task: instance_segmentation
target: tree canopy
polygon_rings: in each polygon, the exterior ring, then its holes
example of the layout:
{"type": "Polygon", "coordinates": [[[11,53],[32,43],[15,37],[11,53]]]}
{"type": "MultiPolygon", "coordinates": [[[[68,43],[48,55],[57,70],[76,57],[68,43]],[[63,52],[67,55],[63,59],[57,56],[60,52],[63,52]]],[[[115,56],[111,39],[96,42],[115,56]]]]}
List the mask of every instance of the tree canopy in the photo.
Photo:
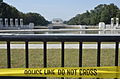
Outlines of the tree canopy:
{"type": "Polygon", "coordinates": [[[99,23],[100,22],[106,22],[104,23],[109,24],[111,21],[110,22],[111,18],[116,18],[114,17],[120,18],[120,10],[116,5],[112,4],[107,5],[105,4],[102,4],[98,5],[98,6],[93,9],[95,10],[86,11],[86,12],[82,14],[78,14],[74,17],[70,19],[67,23],[67,24],[74,25],[95,25],[99,23]]]}
{"type": "MultiPolygon", "coordinates": [[[[92,10],[88,11],[84,12],[86,13],[78,14],[74,17],[69,20],[70,21],[64,22],[71,25],[95,25],[99,23],[100,22],[106,22],[104,23],[109,24],[111,21],[110,22],[111,18],[120,18],[120,10],[116,5],[112,4],[106,5],[108,4],[101,4],[99,5],[92,10]]],[[[24,24],[29,24],[31,22],[35,24],[36,25],[47,25],[49,23],[44,17],[37,13],[33,13],[29,12],[30,13],[24,13],[19,11],[14,7],[7,4],[3,2],[1,3],[0,4],[0,18],[23,18],[24,20],[24,24]]]]}
{"type": "Polygon", "coordinates": [[[35,24],[36,25],[47,25],[48,23],[48,22],[44,17],[37,13],[30,13],[32,12],[28,13],[23,13],[19,11],[14,7],[7,4],[3,2],[4,3],[0,3],[0,18],[23,18],[24,20],[24,24],[29,24],[31,22],[35,24]]]}

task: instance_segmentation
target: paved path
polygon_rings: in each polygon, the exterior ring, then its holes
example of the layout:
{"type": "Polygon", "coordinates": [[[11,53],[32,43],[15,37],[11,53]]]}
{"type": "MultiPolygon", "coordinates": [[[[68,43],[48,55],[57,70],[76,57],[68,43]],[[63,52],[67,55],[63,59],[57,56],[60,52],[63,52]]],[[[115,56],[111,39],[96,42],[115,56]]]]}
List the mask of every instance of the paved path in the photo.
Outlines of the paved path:
{"type": "MultiPolygon", "coordinates": [[[[83,49],[97,49],[97,44],[83,44],[83,49]]],[[[42,49],[43,48],[43,44],[29,44],[29,49],[42,49]]],[[[79,48],[79,44],[65,44],[65,49],[78,49],[79,48]]],[[[23,44],[11,44],[11,49],[25,49],[25,45],[23,44]]],[[[47,44],[47,48],[50,49],[60,49],[61,48],[61,44],[47,44]]],[[[115,44],[102,44],[101,47],[103,49],[115,48],[115,44]]],[[[7,45],[5,44],[0,44],[0,49],[6,49],[7,47],[7,45]]]]}

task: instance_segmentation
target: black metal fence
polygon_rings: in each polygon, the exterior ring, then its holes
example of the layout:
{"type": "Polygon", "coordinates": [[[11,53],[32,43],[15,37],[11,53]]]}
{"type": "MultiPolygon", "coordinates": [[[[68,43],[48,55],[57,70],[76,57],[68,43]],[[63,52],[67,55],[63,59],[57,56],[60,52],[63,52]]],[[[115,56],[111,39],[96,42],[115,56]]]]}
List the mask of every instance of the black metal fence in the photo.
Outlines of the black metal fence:
{"type": "MultiPolygon", "coordinates": [[[[43,42],[44,58],[44,67],[47,67],[47,42],[61,42],[61,67],[64,67],[65,62],[64,64],[65,57],[64,54],[65,44],[63,43],[68,42],[79,42],[79,67],[82,67],[82,57],[83,51],[82,53],[83,47],[83,42],[97,42],[97,66],[100,67],[100,62],[101,58],[100,54],[101,50],[101,42],[115,42],[116,45],[115,50],[115,57],[114,62],[115,60],[115,66],[118,66],[118,57],[119,49],[120,35],[0,35],[0,41],[6,41],[7,43],[7,67],[10,68],[11,68],[11,61],[10,42],[13,41],[21,41],[25,42],[25,47],[26,55],[25,53],[26,68],[29,68],[29,50],[28,43],[33,41],[42,42],[43,42]]],[[[0,77],[2,79],[2,78],[5,79],[16,79],[16,77],[0,77]]],[[[18,78],[17,76],[17,79],[25,79],[23,78],[32,79],[29,77],[30,78],[26,77],[20,77],[18,78]]],[[[31,78],[34,79],[42,79],[40,78],[31,78]]],[[[63,77],[62,79],[64,79],[63,77]]]]}

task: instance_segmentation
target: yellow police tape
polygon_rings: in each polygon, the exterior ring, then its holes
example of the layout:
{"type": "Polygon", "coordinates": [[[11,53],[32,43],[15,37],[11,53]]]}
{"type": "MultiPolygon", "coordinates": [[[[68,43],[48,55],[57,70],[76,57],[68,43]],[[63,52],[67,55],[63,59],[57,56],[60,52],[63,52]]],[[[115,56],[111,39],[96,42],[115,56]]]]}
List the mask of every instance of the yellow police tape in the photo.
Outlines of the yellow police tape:
{"type": "Polygon", "coordinates": [[[55,68],[20,68],[4,69],[0,69],[0,76],[19,76],[24,77],[22,76],[29,77],[66,77],[81,78],[120,78],[120,67],[116,66],[112,66],[114,67],[71,67],[55,68]]]}

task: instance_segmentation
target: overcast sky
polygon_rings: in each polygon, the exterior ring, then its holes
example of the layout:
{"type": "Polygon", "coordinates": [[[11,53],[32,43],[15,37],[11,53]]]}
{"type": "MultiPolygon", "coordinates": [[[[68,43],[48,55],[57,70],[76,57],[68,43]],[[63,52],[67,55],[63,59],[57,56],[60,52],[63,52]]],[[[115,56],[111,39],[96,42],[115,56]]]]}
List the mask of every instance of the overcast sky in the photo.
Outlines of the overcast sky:
{"type": "Polygon", "coordinates": [[[108,4],[113,3],[119,7],[120,9],[120,0],[5,0],[3,1],[15,7],[20,11],[25,13],[30,12],[35,12],[39,13],[43,16],[48,20],[52,20],[54,18],[60,18],[64,20],[68,20],[78,14],[85,12],[86,10],[90,10],[97,6],[97,5],[102,4],[108,4]]]}

